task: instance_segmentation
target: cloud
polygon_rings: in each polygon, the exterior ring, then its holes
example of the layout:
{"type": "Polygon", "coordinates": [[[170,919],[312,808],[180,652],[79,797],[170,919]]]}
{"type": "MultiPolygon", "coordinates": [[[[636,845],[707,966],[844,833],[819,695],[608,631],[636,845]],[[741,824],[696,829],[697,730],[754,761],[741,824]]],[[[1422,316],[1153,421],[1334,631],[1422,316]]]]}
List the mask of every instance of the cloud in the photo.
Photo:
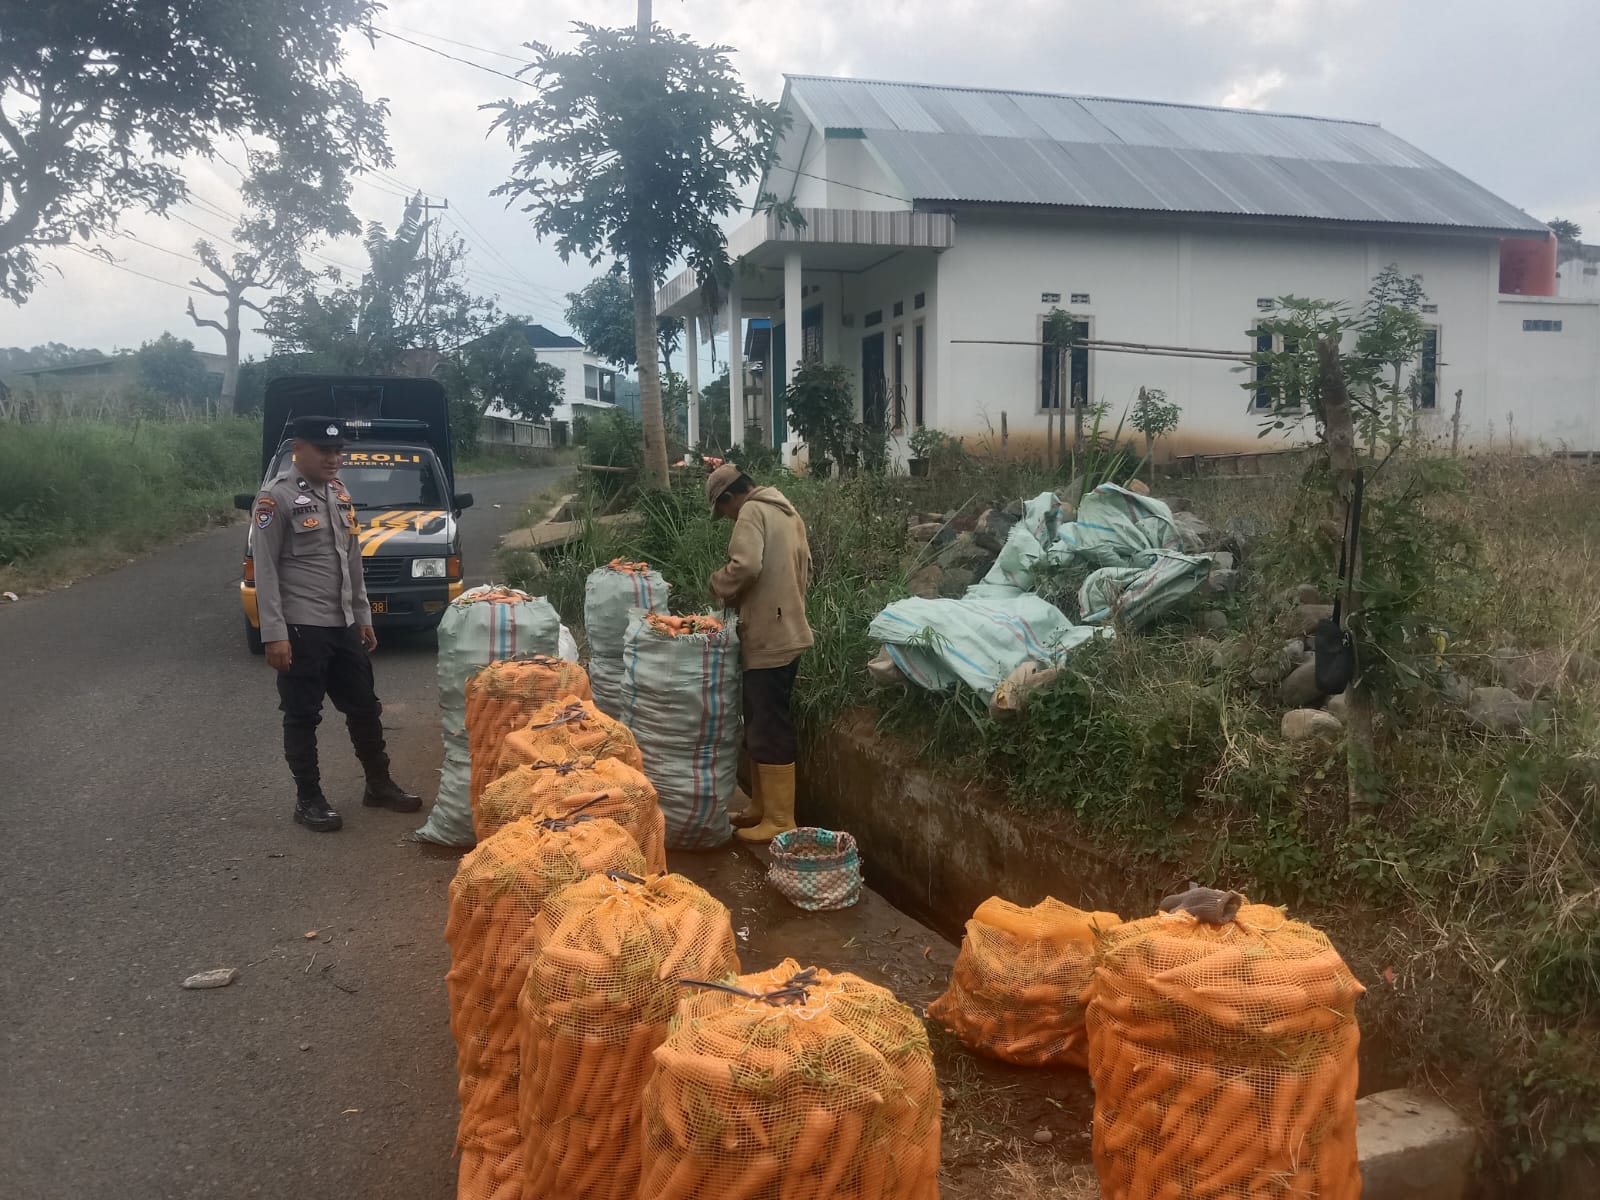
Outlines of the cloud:
{"type": "Polygon", "coordinates": [[[1218,103],[1225,107],[1259,109],[1267,107],[1266,100],[1284,86],[1287,78],[1283,71],[1273,68],[1234,80],[1218,103]]]}
{"type": "MultiPolygon", "coordinates": [[[[700,40],[733,46],[735,65],[756,94],[776,99],[788,71],[1259,107],[1376,121],[1485,186],[1539,215],[1561,214],[1600,230],[1600,188],[1589,165],[1600,156],[1600,131],[1580,116],[1600,103],[1600,81],[1560,49],[1600,43],[1600,7],[1589,0],[1547,0],[1534,20],[1507,20],[1504,5],[1486,0],[1318,0],[974,0],[885,0],[873,5],[827,0],[784,6],[753,0],[656,0],[657,20],[700,40]]],[[[473,231],[471,267],[480,289],[501,291],[503,305],[559,327],[564,295],[594,274],[586,263],[566,264],[535,237],[526,217],[488,193],[508,176],[514,155],[478,106],[526,90],[526,86],[384,37],[374,46],[351,39],[351,69],[370,94],[389,97],[396,162],[387,176],[364,180],[354,187],[359,216],[393,225],[410,187],[450,198],[449,226],[473,231]]],[[[64,252],[46,256],[62,267],[22,309],[0,309],[0,342],[136,345],[168,328],[208,348],[219,338],[188,323],[185,293],[64,252]]],[[[572,21],[631,24],[636,7],[628,0],[505,0],[490,6],[447,0],[391,0],[381,26],[496,71],[515,72],[526,40],[572,45],[572,21]]],[[[184,224],[132,214],[125,228],[157,249],[123,238],[110,243],[127,266],[181,286],[195,267],[181,258],[199,234],[184,224]]],[[[189,172],[203,203],[178,212],[223,234],[240,207],[236,174],[218,162],[189,172]]],[[[326,255],[354,266],[366,261],[359,241],[327,248],[326,255]]],[[[251,333],[246,349],[260,354],[265,342],[251,333]]]]}

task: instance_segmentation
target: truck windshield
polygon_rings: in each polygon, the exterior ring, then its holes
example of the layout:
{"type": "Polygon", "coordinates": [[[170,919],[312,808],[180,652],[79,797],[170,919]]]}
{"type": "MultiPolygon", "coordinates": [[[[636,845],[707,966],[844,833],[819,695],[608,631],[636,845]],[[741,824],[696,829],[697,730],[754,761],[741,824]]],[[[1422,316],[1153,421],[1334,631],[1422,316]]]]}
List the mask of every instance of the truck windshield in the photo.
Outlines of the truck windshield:
{"type": "MultiPolygon", "coordinates": [[[[442,472],[431,450],[414,446],[374,446],[346,447],[340,474],[358,509],[412,508],[437,509],[447,507],[450,499],[444,486],[442,472]]],[[[267,476],[269,481],[290,465],[292,454],[286,446],[276,458],[267,476]]]]}
{"type": "Polygon", "coordinates": [[[434,458],[430,451],[409,447],[380,448],[364,447],[359,449],[347,448],[340,475],[358,508],[440,508],[448,503],[434,458]]]}

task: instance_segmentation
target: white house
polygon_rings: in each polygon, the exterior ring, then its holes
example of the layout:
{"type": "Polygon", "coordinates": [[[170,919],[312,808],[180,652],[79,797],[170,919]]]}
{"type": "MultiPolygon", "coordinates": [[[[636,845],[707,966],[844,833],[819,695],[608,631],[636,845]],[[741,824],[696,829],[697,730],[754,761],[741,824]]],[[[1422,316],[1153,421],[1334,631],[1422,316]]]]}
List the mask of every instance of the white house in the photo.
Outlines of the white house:
{"type": "MultiPolygon", "coordinates": [[[[1247,354],[1256,347],[1246,330],[1284,294],[1361,304],[1374,277],[1390,263],[1424,280],[1433,386],[1424,389],[1422,427],[1443,432],[1460,390],[1463,443],[1517,440],[1553,448],[1600,449],[1600,298],[1556,295],[1554,239],[1545,225],[1375,125],[1254,111],[791,75],[780,104],[790,123],[771,153],[760,190],[802,210],[803,228],[763,212],[729,234],[729,254],[742,260],[720,320],[771,317],[777,390],[804,355],[850,366],[865,419],[900,437],[925,424],[982,443],[1007,426],[1013,453],[1040,442],[1060,402],[1041,342],[1043,317],[1055,306],[1078,315],[1093,346],[1072,351],[1068,397],[1109,404],[1114,420],[1145,386],[1163,388],[1184,412],[1167,454],[1259,449],[1262,405],[1232,362],[1120,352],[1102,343],[1126,342],[1247,354]]],[[[658,311],[706,322],[693,276],[685,272],[660,289],[658,311]]],[[[749,417],[782,444],[784,415],[754,391],[749,417]]],[[[739,337],[729,339],[732,378],[746,379],[739,337]]]]}
{"type": "Polygon", "coordinates": [[[491,403],[486,411],[480,435],[483,440],[499,444],[547,446],[557,439],[552,426],[564,424],[569,432],[575,417],[611,410],[616,407],[617,370],[588,350],[578,339],[558,334],[539,324],[524,326],[524,336],[540,361],[558,368],[563,374],[562,397],[548,422],[534,423],[515,415],[498,401],[491,403]]]}

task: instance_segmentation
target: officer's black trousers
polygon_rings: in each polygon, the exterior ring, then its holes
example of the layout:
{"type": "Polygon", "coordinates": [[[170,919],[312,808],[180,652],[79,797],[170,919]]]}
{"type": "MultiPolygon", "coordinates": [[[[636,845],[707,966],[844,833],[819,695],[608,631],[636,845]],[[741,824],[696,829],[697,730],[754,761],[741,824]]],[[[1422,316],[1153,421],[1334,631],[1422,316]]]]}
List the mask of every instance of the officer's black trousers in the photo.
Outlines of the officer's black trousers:
{"type": "Polygon", "coordinates": [[[381,778],[389,769],[381,720],[382,707],[375,693],[371,662],[354,625],[344,629],[294,624],[288,628],[292,659],[290,670],[278,674],[278,688],[283,721],[285,757],[298,787],[304,792],[320,785],[316,730],[320,722],[324,696],[345,716],[353,747],[369,779],[381,778]]]}

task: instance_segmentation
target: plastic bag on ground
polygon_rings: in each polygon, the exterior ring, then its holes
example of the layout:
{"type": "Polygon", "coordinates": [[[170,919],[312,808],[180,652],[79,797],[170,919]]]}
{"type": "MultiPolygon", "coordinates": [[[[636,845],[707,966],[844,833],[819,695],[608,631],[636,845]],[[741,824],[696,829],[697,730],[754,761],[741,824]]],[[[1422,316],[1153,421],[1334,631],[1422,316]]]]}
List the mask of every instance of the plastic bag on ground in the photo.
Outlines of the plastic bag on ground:
{"type": "Polygon", "coordinates": [[[584,619],[590,658],[589,666],[596,703],[603,712],[616,717],[622,712],[623,651],[631,612],[635,609],[660,613],[668,612],[669,586],[663,577],[644,563],[631,563],[618,559],[592,572],[586,581],[584,619]]]}
{"type": "MultiPolygon", "coordinates": [[[[465,688],[465,715],[470,757],[470,801],[475,815],[482,789],[497,776],[502,745],[507,734],[527,724],[534,713],[544,705],[569,695],[589,700],[590,686],[586,672],[574,662],[536,655],[527,659],[493,663],[473,674],[465,688]]],[[[477,836],[485,836],[480,828],[477,836]]]]}
{"type": "Polygon", "coordinates": [[[1121,918],[1111,912],[1085,912],[1051,898],[1027,909],[997,897],[985,901],[969,919],[948,990],[928,1007],[928,1016],[950,1030],[968,1047],[994,1058],[1024,1066],[1088,1066],[1083,993],[1092,978],[1096,936],[1120,924],[1121,918]]]}
{"type": "Polygon", "coordinates": [[[517,1122],[517,1089],[520,1066],[516,1006],[533,952],[532,921],[552,894],[601,870],[644,871],[644,859],[630,835],[611,820],[581,818],[571,821],[517,820],[464,857],[451,884],[446,937],[452,955],[446,980],[452,1030],[457,1046],[458,1088],[461,1107],[457,1144],[463,1155],[457,1179],[460,1200],[516,1200],[520,1193],[522,1171],[520,1131],[517,1122]]]}
{"type": "Polygon", "coordinates": [[[736,992],[701,989],[684,998],[666,1042],[656,1052],[656,1069],[643,1097],[646,1137],[640,1196],[806,1200],[937,1200],[941,1143],[941,1100],[924,1024],[887,990],[848,974],[806,969],[789,958],[770,971],[740,976],[736,992]]]}
{"type": "Polygon", "coordinates": [[[560,622],[555,610],[545,600],[514,589],[493,585],[485,585],[467,590],[447,607],[438,629],[437,681],[439,689],[444,756],[437,798],[423,826],[414,834],[418,839],[451,846],[473,845],[470,797],[470,754],[465,722],[465,686],[473,673],[495,661],[556,653],[560,622]]]}
{"type": "Polygon", "coordinates": [[[566,661],[576,663],[581,662],[577,642],[571,630],[563,623],[560,627],[558,638],[558,657],[566,661]]]}
{"type": "Polygon", "coordinates": [[[525,1196],[569,1200],[634,1200],[643,1146],[640,1102],[657,1047],[666,1039],[670,1020],[683,993],[679,978],[718,979],[736,977],[739,966],[728,910],[710,894],[681,876],[665,875],[646,880],[600,875],[562,890],[547,903],[534,927],[537,947],[519,1003],[522,1060],[520,1124],[527,1151],[525,1196]]]}
{"type": "Polygon", "coordinates": [[[1269,906],[1244,904],[1231,919],[1212,925],[1183,910],[1125,924],[1103,937],[1086,1014],[1094,1091],[1093,1156],[1106,1200],[1143,1200],[1147,1197],[1209,1197],[1218,1200],[1252,1200],[1263,1196],[1353,1200],[1362,1193],[1355,1141],[1359,1034],[1354,1007],[1363,990],[1325,935],[1269,906]]]}
{"type": "Polygon", "coordinates": [[[568,695],[535,711],[525,725],[507,735],[502,744],[499,772],[503,773],[518,765],[542,761],[558,762],[586,757],[618,759],[642,773],[644,765],[638,744],[626,726],[601,712],[593,703],[574,695],[568,695]]]}
{"type": "Polygon", "coordinates": [[[667,825],[667,844],[673,848],[708,849],[723,845],[733,836],[727,808],[737,786],[742,680],[738,640],[733,628],[712,617],[672,617],[635,610],[629,622],[623,657],[622,719],[635,736],[645,762],[645,771],[656,788],[667,825]]]}
{"type": "Polygon", "coordinates": [[[665,828],[654,788],[642,773],[616,759],[596,759],[585,757],[559,761],[545,760],[515,767],[491,783],[480,798],[474,816],[480,840],[520,817],[558,817],[580,811],[594,817],[605,817],[621,825],[638,843],[648,870],[658,872],[666,870],[665,828]]]}

